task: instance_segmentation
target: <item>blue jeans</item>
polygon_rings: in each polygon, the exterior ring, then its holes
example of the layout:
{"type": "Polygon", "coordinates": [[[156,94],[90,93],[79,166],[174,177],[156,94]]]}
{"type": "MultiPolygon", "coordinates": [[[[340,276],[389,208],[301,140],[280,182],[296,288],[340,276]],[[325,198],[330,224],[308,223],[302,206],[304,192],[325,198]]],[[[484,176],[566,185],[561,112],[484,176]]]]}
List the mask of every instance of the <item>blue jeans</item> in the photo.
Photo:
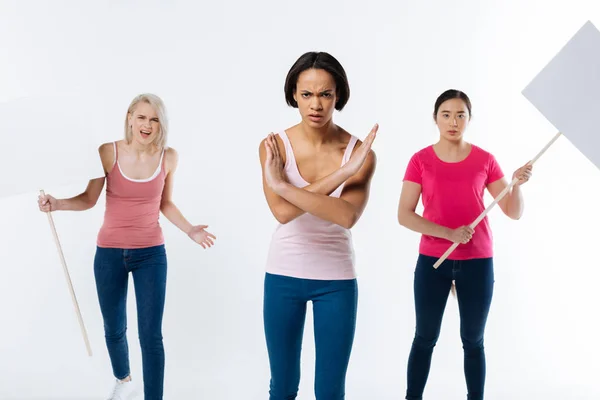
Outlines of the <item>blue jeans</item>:
{"type": "Polygon", "coordinates": [[[405,399],[414,400],[421,400],[429,373],[433,350],[439,337],[442,320],[452,281],[455,280],[460,317],[460,331],[464,352],[464,372],[468,391],[467,400],[483,400],[486,366],[484,347],[484,332],[493,294],[494,279],[493,258],[462,260],[445,260],[437,270],[432,266],[439,258],[419,255],[414,275],[414,293],[416,317],[416,330],[408,361],[407,380],[408,385],[405,399]]]}
{"type": "Polygon", "coordinates": [[[299,390],[301,351],[307,302],[312,300],[316,357],[315,374],[315,394],[317,400],[340,400],[345,398],[345,380],[355,333],[358,293],[357,279],[345,280],[314,280],[275,275],[266,273],[264,285],[264,325],[271,372],[269,400],[295,400],[299,390]]]}
{"type": "Polygon", "coordinates": [[[126,306],[129,273],[132,272],[137,306],[139,339],[142,353],[144,392],[144,400],[161,400],[163,396],[163,389],[165,358],[162,334],[162,320],[165,301],[167,266],[166,250],[163,244],[153,247],[138,249],[97,248],[94,263],[94,271],[98,296],[104,323],[105,337],[114,375],[118,379],[123,379],[130,375],[129,355],[126,334],[127,327],[126,306]]]}

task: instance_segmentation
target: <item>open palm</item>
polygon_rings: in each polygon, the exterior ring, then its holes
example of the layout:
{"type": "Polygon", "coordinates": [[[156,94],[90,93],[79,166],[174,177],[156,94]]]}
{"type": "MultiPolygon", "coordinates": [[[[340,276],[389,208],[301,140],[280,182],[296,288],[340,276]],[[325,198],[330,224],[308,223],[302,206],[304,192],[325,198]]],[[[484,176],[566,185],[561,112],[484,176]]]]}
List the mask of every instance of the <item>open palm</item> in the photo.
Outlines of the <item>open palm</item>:
{"type": "Polygon", "coordinates": [[[353,174],[357,173],[361,168],[366,160],[369,153],[374,140],[375,140],[379,125],[376,123],[366,138],[362,143],[356,150],[347,163],[346,166],[353,174]]]}
{"type": "Polygon", "coordinates": [[[192,228],[188,234],[189,237],[197,243],[201,245],[204,249],[212,247],[214,244],[214,240],[216,240],[216,236],[204,230],[209,226],[205,225],[197,225],[192,228]]]}
{"type": "Polygon", "coordinates": [[[280,184],[285,181],[284,164],[280,153],[275,135],[271,133],[265,140],[266,154],[265,164],[264,166],[266,183],[271,189],[275,189],[280,184]]]}

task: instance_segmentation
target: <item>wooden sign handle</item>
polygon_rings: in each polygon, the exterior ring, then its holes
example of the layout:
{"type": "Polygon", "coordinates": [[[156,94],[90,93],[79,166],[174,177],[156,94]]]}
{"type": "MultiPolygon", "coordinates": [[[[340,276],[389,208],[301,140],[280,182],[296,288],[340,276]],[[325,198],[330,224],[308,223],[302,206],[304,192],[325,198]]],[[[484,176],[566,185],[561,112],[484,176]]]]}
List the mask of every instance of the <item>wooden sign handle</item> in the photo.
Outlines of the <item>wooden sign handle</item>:
{"type": "MultiPolygon", "coordinates": [[[[92,356],[92,352],[88,337],[78,303],[73,287],[70,276],[61,246],[58,236],[50,210],[45,214],[47,214],[48,219],[54,238],[65,275],[71,296],[76,312],[79,323],[86,347],[88,355],[91,357],[92,356]]],[[[43,190],[40,190],[40,193],[43,197],[45,194],[43,190]]]]}
{"type": "MultiPolygon", "coordinates": [[[[518,178],[514,178],[510,183],[494,200],[469,226],[473,229],[478,225],[495,205],[507,194],[518,181],[518,178]]],[[[559,131],[546,145],[527,165],[533,165],[561,135],[559,131]]],[[[459,244],[458,242],[454,242],[444,254],[438,259],[434,265],[434,268],[437,269],[441,264],[456,248],[459,244]]]]}

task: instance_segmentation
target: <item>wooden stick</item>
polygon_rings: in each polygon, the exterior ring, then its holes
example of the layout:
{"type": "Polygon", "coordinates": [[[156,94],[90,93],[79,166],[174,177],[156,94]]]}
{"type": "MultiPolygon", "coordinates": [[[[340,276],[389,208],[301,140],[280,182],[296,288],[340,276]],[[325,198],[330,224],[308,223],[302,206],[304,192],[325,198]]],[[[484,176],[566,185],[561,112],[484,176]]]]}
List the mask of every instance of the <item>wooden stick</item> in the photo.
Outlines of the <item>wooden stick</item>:
{"type": "MultiPolygon", "coordinates": [[[[84,324],[83,320],[77,300],[73,287],[64,256],[53,220],[51,213],[51,210],[45,214],[47,214],[50,225],[61,261],[70,292],[72,300],[74,305],[81,330],[87,350],[89,356],[92,357],[92,351],[84,324]]],[[[40,190],[40,193],[43,197],[45,194],[43,190],[40,190]]]]}
{"type": "MultiPolygon", "coordinates": [[[[518,181],[518,178],[514,178],[510,183],[496,198],[477,218],[477,219],[470,224],[471,229],[474,229],[478,224],[501,199],[507,194],[518,181]]],[[[561,132],[558,132],[546,145],[536,156],[535,158],[528,163],[528,165],[533,165],[546,151],[561,135],[561,132]]],[[[447,251],[443,254],[441,258],[437,260],[433,267],[437,269],[441,264],[456,248],[459,244],[458,242],[454,242],[447,251]]]]}

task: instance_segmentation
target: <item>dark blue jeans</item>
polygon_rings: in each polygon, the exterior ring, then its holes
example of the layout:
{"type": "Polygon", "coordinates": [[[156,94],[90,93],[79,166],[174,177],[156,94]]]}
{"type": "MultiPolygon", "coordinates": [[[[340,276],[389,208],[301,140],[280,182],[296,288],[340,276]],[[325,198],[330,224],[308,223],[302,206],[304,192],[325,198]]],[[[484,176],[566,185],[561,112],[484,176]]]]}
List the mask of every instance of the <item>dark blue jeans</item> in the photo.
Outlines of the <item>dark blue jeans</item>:
{"type": "Polygon", "coordinates": [[[163,396],[163,389],[165,358],[162,334],[162,322],[165,299],[167,268],[167,259],[164,245],[140,249],[97,248],[94,264],[94,271],[98,296],[104,323],[105,338],[114,374],[117,379],[123,379],[130,375],[129,355],[126,334],[127,327],[126,306],[129,273],[132,272],[137,306],[139,339],[142,353],[144,392],[144,400],[161,400],[163,396]]]}
{"type": "Polygon", "coordinates": [[[464,370],[468,392],[467,400],[483,400],[486,366],[484,347],[484,331],[492,299],[494,282],[493,258],[462,260],[462,261],[446,259],[436,270],[433,266],[438,258],[419,255],[414,275],[414,293],[416,317],[416,330],[408,362],[407,379],[407,394],[405,398],[411,400],[421,400],[429,373],[433,350],[439,336],[445,307],[453,280],[455,280],[460,317],[460,332],[464,353],[464,370]]]}
{"type": "Polygon", "coordinates": [[[271,372],[269,400],[291,400],[296,399],[299,387],[301,351],[307,302],[312,300],[316,357],[315,374],[315,394],[317,400],[341,400],[345,398],[345,380],[354,338],[357,310],[358,288],[356,279],[348,280],[313,280],[296,278],[266,273],[264,285],[264,325],[271,372]]]}

